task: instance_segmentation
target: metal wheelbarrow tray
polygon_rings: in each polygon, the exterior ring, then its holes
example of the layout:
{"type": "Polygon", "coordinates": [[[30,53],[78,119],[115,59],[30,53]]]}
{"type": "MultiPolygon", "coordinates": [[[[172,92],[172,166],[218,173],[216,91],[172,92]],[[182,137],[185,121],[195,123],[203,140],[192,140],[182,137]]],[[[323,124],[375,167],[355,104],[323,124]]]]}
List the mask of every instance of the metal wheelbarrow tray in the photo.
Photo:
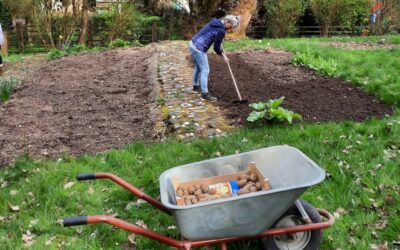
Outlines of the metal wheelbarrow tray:
{"type": "Polygon", "coordinates": [[[295,148],[287,146],[275,146],[244,153],[207,160],[176,167],[166,170],[160,177],[160,185],[161,203],[118,177],[108,173],[84,174],[78,175],[78,180],[83,180],[103,178],[108,178],[130,191],[138,197],[147,201],[152,205],[169,214],[173,215],[180,233],[185,240],[180,241],[166,237],[157,233],[109,216],[88,216],[72,217],[64,219],[64,226],[101,223],[108,223],[127,230],[165,243],[174,247],[189,249],[193,246],[201,246],[213,244],[223,244],[229,242],[246,239],[251,239],[274,235],[287,234],[312,230],[318,230],[331,226],[334,221],[333,215],[324,210],[318,209],[319,213],[329,221],[300,225],[296,225],[286,228],[279,228],[267,230],[294,204],[298,204],[297,200],[306,189],[323,181],[325,177],[325,171],[300,151],[295,148]],[[184,206],[176,206],[175,195],[172,183],[172,176],[177,177],[182,182],[243,171],[247,170],[248,162],[255,162],[260,172],[270,180],[271,189],[267,191],[260,191],[243,195],[184,206]]]}

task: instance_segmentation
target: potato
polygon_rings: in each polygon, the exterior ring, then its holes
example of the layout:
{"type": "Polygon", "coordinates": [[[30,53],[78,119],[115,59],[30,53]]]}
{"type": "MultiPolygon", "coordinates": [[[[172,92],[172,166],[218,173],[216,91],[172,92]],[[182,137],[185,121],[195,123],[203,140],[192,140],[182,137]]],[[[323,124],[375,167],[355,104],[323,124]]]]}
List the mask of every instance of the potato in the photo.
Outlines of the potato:
{"type": "Polygon", "coordinates": [[[210,188],[208,193],[211,195],[215,195],[217,191],[215,188],[211,188],[211,190],[210,188]]]}
{"type": "Polygon", "coordinates": [[[189,194],[188,190],[184,190],[183,193],[184,191],[184,196],[190,195],[189,194]]]}
{"type": "Polygon", "coordinates": [[[194,194],[195,195],[197,196],[198,195],[202,194],[202,191],[203,190],[199,189],[195,191],[194,194]]]}
{"type": "Polygon", "coordinates": [[[251,186],[250,188],[250,192],[256,192],[257,190],[258,189],[254,186],[251,186]]]}
{"type": "Polygon", "coordinates": [[[194,204],[198,203],[198,200],[195,198],[191,200],[192,204],[194,204]]]}
{"type": "Polygon", "coordinates": [[[188,190],[190,195],[193,195],[196,190],[194,186],[193,186],[188,189],[190,190],[188,190]]]}
{"type": "Polygon", "coordinates": [[[184,193],[183,192],[181,189],[179,189],[176,191],[176,195],[179,197],[183,197],[184,193]]]}
{"type": "Polygon", "coordinates": [[[181,186],[178,186],[177,190],[182,190],[182,191],[186,189],[186,188],[180,185],[181,186]]]}
{"type": "Polygon", "coordinates": [[[250,176],[250,180],[254,182],[256,182],[258,180],[258,176],[254,173],[253,172],[250,176]]]}
{"type": "Polygon", "coordinates": [[[242,189],[249,190],[252,185],[253,187],[254,183],[250,181],[251,182],[249,182],[243,187],[242,188],[242,189]]]}
{"type": "Polygon", "coordinates": [[[245,189],[240,189],[237,193],[237,195],[241,195],[245,194],[250,193],[250,191],[245,189]]]}
{"type": "Polygon", "coordinates": [[[185,199],[185,204],[187,205],[191,205],[192,204],[191,200],[187,199],[185,199]]]}
{"type": "Polygon", "coordinates": [[[243,174],[239,176],[239,180],[244,179],[248,180],[250,176],[246,174],[243,174]]]}
{"type": "Polygon", "coordinates": [[[204,193],[208,193],[209,189],[209,187],[205,185],[201,185],[201,189],[203,192],[204,193]]]}
{"type": "Polygon", "coordinates": [[[208,201],[208,197],[203,197],[205,198],[201,198],[197,201],[202,202],[208,201]]]}
{"type": "Polygon", "coordinates": [[[208,195],[206,194],[199,194],[197,197],[199,200],[203,198],[207,198],[208,200],[208,195]]]}
{"type": "Polygon", "coordinates": [[[197,197],[194,195],[188,195],[184,197],[187,199],[190,199],[191,200],[197,197]]]}
{"type": "Polygon", "coordinates": [[[260,182],[256,182],[255,184],[255,188],[256,187],[258,191],[262,189],[262,186],[260,182]]]}
{"type": "Polygon", "coordinates": [[[240,188],[244,187],[247,183],[247,179],[241,179],[238,181],[238,185],[240,188]]]}
{"type": "Polygon", "coordinates": [[[202,189],[201,188],[200,184],[197,184],[194,186],[196,190],[202,189]]]}

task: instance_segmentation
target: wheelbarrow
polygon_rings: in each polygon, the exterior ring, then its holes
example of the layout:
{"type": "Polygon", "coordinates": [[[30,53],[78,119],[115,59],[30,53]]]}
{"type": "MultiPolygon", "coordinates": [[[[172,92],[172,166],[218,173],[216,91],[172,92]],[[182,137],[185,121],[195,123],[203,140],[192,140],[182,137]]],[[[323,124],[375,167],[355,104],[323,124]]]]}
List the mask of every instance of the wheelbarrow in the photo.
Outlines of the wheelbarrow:
{"type": "Polygon", "coordinates": [[[109,173],[90,173],[78,175],[77,180],[109,179],[160,210],[173,216],[182,239],[171,238],[111,216],[102,215],[71,217],[64,219],[64,227],[88,224],[106,223],[161,242],[173,247],[181,249],[211,245],[221,245],[221,249],[226,249],[226,244],[231,242],[260,239],[266,249],[318,249],[322,241],[322,229],[332,226],[334,222],[334,218],[327,210],[315,208],[307,202],[299,199],[302,193],[309,187],[317,184],[324,180],[326,172],[298,149],[287,146],[274,146],[244,153],[207,160],[176,167],[166,170],[160,177],[160,188],[161,202],[151,197],[117,176],[109,173]],[[183,181],[187,181],[233,173],[246,170],[248,162],[255,162],[262,173],[269,178],[271,189],[227,198],[214,200],[190,205],[178,206],[176,202],[172,179],[176,177],[183,181]]]}

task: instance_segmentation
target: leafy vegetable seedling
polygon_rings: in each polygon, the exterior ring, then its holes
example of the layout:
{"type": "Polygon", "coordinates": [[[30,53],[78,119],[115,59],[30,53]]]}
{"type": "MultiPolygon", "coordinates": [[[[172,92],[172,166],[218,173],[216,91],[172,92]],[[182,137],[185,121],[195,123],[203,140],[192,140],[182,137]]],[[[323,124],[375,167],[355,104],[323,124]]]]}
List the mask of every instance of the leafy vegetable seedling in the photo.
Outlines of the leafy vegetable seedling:
{"type": "Polygon", "coordinates": [[[280,107],[284,101],[284,97],[280,97],[279,99],[271,99],[266,102],[262,102],[254,103],[250,104],[249,106],[254,109],[247,118],[247,121],[251,122],[255,122],[263,119],[270,120],[286,121],[292,124],[293,119],[302,119],[302,116],[299,114],[284,108],[280,107]]]}

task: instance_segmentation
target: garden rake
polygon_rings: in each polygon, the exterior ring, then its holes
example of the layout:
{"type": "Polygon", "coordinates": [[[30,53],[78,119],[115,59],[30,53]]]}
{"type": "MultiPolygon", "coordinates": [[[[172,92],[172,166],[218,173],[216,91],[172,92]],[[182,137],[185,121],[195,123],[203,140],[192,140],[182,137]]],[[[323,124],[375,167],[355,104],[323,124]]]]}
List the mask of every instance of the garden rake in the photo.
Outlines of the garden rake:
{"type": "MultiPolygon", "coordinates": [[[[225,62],[227,63],[230,74],[232,78],[233,83],[238,96],[239,100],[235,101],[232,102],[234,103],[248,103],[248,100],[246,100],[242,99],[242,97],[237,85],[236,81],[231,68],[229,61],[225,62]]],[[[224,53],[224,48],[222,53],[226,56],[225,51],[224,53]]]]}

